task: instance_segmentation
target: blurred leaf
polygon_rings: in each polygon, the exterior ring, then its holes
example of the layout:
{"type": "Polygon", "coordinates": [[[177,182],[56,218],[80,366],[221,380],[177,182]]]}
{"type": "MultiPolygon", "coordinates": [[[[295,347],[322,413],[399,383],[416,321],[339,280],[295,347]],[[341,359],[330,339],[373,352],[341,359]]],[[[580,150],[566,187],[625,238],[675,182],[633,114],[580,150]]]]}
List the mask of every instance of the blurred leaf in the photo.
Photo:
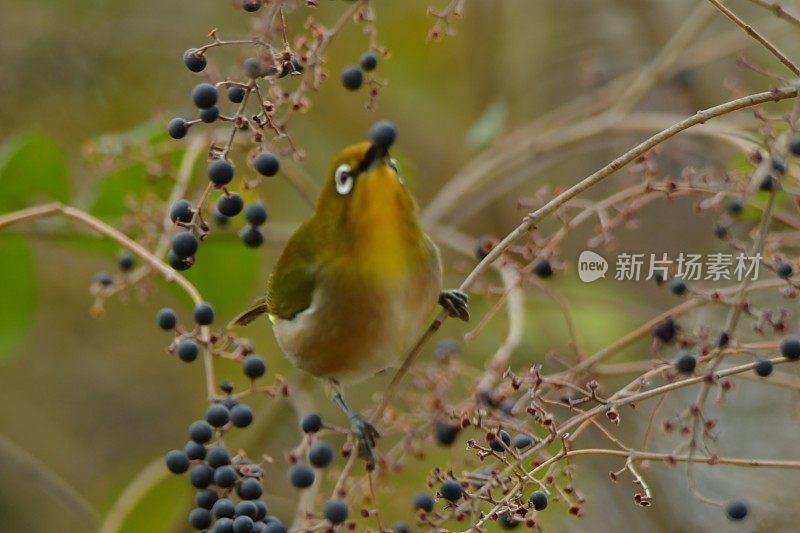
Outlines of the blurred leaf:
{"type": "Polygon", "coordinates": [[[122,158],[131,164],[142,157],[149,158],[155,153],[164,153],[164,148],[177,151],[181,145],[174,142],[168,135],[166,131],[166,125],[158,121],[151,120],[126,131],[101,135],[86,142],[84,146],[84,153],[89,160],[101,160],[107,157],[122,158]]]}
{"type": "Polygon", "coordinates": [[[0,300],[0,361],[7,360],[19,352],[32,327],[34,321],[37,298],[37,285],[35,275],[36,269],[28,245],[22,237],[14,235],[0,235],[0,255],[3,259],[0,263],[0,278],[3,282],[3,296],[0,300]]]}
{"type": "Polygon", "coordinates": [[[468,147],[473,149],[482,147],[493,141],[504,129],[509,115],[509,109],[507,104],[502,101],[495,101],[485,110],[481,116],[466,133],[466,140],[468,147]]]}
{"type": "Polygon", "coordinates": [[[89,208],[90,214],[105,220],[112,220],[120,218],[125,212],[126,203],[132,198],[140,198],[149,193],[157,193],[161,198],[167,195],[173,181],[166,179],[154,178],[148,174],[142,164],[136,164],[115,171],[101,178],[96,187],[96,192],[89,208]]]}
{"type": "MultiPolygon", "coordinates": [[[[262,266],[264,262],[257,250],[249,249],[235,237],[228,240],[213,240],[213,234],[211,240],[202,243],[196,256],[197,262],[192,268],[184,273],[187,278],[194,283],[205,299],[214,305],[217,312],[219,324],[230,319],[232,314],[240,311],[250,304],[262,291],[258,284],[262,266]]],[[[265,231],[269,231],[269,226],[265,226],[265,231]]]]}
{"type": "Polygon", "coordinates": [[[24,207],[41,198],[54,199],[64,202],[68,201],[70,185],[67,164],[62,150],[49,138],[40,134],[28,133],[13,137],[0,146],[0,211],[8,211],[24,207]]]}
{"type": "MultiPolygon", "coordinates": [[[[136,505],[127,515],[118,529],[119,533],[131,533],[147,531],[170,531],[180,515],[184,515],[183,522],[190,508],[192,490],[184,477],[171,475],[168,473],[153,480],[154,482],[144,494],[138,495],[139,499],[136,505]]],[[[157,466],[166,472],[162,460],[158,460],[157,466]]]]}

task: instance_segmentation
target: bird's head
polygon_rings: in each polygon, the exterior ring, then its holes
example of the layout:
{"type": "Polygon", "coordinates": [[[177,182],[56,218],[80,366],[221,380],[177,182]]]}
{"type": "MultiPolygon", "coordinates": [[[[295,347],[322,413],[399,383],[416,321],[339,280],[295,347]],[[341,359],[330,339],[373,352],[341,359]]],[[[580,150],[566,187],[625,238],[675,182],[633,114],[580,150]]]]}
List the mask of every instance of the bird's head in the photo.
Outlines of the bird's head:
{"type": "Polygon", "coordinates": [[[389,150],[395,139],[395,127],[386,122],[380,122],[372,128],[370,142],[362,142],[345,148],[334,160],[329,170],[324,187],[317,205],[315,217],[331,229],[333,234],[348,240],[385,236],[410,229],[418,230],[416,204],[406,187],[395,160],[390,157],[389,150]]]}

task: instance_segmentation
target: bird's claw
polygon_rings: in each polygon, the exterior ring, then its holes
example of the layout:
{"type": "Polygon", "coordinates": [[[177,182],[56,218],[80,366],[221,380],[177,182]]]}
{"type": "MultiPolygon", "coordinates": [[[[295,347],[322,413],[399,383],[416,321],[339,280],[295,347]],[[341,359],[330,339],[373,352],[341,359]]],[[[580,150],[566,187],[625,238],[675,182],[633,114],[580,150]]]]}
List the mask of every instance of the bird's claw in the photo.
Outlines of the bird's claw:
{"type": "Polygon", "coordinates": [[[368,468],[375,467],[375,457],[373,451],[376,444],[376,439],[381,437],[381,433],[375,426],[360,415],[356,414],[351,417],[351,428],[358,440],[358,452],[360,456],[366,459],[368,468]]]}
{"type": "Polygon", "coordinates": [[[458,318],[465,322],[469,321],[468,295],[462,291],[455,289],[441,291],[439,298],[439,303],[448,313],[451,317],[458,318]]]}

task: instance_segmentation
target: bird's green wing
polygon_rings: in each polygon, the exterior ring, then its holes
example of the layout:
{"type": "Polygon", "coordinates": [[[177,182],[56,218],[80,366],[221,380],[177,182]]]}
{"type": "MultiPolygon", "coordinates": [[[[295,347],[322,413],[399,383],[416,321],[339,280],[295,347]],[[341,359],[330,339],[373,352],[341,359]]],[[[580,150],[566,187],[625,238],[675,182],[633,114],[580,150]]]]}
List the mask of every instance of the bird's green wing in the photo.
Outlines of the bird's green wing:
{"type": "Polygon", "coordinates": [[[308,222],[299,227],[297,231],[291,237],[270,276],[268,281],[265,310],[271,315],[285,319],[290,319],[310,306],[316,286],[317,278],[318,261],[315,240],[315,233],[308,222]]]}

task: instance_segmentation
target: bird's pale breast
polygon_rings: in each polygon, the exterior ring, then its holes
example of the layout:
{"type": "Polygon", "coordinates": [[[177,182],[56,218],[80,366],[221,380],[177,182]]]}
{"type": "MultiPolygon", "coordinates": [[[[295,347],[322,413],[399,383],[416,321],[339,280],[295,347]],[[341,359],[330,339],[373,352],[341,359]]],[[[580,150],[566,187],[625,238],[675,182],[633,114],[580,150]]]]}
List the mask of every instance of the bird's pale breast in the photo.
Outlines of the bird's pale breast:
{"type": "Polygon", "coordinates": [[[441,264],[437,249],[429,240],[425,239],[425,249],[408,266],[404,275],[376,275],[361,271],[352,259],[345,258],[329,263],[321,274],[310,307],[289,320],[277,318],[274,322],[274,331],[279,345],[296,366],[318,377],[335,379],[341,382],[350,382],[366,378],[394,365],[406,352],[426,326],[437,303],[441,284],[441,264]]]}

